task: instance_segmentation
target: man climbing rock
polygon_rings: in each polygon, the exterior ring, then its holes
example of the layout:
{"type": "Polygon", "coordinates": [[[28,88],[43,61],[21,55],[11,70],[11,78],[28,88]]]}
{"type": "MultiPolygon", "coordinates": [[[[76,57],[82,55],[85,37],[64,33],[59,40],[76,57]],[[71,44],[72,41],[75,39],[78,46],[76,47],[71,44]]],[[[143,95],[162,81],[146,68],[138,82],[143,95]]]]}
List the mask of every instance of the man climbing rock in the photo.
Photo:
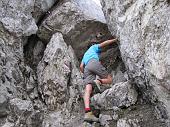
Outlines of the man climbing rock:
{"type": "Polygon", "coordinates": [[[117,41],[117,39],[112,39],[103,42],[99,44],[91,44],[91,45],[85,53],[83,57],[82,61],[80,65],[80,69],[84,76],[84,81],[86,86],[85,87],[84,99],[85,111],[85,115],[84,120],[87,121],[92,121],[97,122],[98,120],[98,118],[94,116],[94,115],[91,110],[90,105],[90,97],[92,93],[92,89],[93,90],[97,88],[99,92],[100,90],[100,85],[103,84],[111,84],[112,82],[112,77],[106,70],[104,66],[100,63],[99,56],[101,52],[101,49],[117,41]],[[99,76],[99,79],[96,79],[96,76],[99,76]]]}

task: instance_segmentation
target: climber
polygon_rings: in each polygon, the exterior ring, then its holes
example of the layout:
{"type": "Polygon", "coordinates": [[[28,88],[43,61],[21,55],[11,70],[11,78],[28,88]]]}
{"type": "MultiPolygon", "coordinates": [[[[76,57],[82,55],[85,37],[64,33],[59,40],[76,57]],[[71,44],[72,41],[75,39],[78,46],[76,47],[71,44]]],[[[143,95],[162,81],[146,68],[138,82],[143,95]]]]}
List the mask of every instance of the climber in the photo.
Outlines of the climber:
{"type": "Polygon", "coordinates": [[[82,61],[80,65],[80,70],[83,74],[84,81],[86,86],[85,85],[84,101],[85,109],[85,113],[84,120],[87,121],[98,121],[98,119],[92,112],[90,106],[90,97],[92,93],[92,89],[93,90],[97,88],[99,92],[100,90],[100,85],[103,84],[111,84],[112,82],[112,77],[106,70],[100,62],[99,60],[99,56],[101,52],[101,49],[115,42],[117,42],[117,39],[112,39],[103,42],[99,44],[95,43],[97,44],[91,43],[91,44],[88,49],[85,53],[83,57],[82,61]],[[96,80],[96,76],[99,76],[98,80],[97,78],[96,80]]]}

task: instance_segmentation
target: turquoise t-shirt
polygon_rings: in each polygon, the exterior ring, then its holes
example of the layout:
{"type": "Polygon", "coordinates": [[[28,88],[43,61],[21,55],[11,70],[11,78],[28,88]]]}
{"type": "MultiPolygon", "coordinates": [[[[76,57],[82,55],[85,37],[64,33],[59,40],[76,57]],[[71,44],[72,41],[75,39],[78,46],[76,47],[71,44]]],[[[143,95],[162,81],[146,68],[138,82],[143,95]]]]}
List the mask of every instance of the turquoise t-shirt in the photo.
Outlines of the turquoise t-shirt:
{"type": "Polygon", "coordinates": [[[87,64],[88,63],[90,59],[94,59],[99,60],[99,55],[101,52],[101,47],[100,49],[99,44],[95,44],[91,46],[85,53],[83,57],[82,62],[82,64],[83,62],[86,66],[87,64]]]}

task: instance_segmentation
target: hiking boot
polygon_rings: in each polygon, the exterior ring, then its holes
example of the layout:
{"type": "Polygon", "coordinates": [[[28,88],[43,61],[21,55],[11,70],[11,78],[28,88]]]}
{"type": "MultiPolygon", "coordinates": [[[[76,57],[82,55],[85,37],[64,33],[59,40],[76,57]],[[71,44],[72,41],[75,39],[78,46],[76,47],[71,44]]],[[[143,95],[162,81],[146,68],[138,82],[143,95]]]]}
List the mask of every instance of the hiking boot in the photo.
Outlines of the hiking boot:
{"type": "Polygon", "coordinates": [[[92,112],[92,111],[85,113],[84,120],[84,121],[91,122],[98,122],[99,120],[99,118],[95,117],[93,113],[92,112]]]}
{"type": "Polygon", "coordinates": [[[94,91],[97,93],[101,93],[101,87],[100,89],[101,82],[98,80],[94,80],[93,83],[94,91]]]}

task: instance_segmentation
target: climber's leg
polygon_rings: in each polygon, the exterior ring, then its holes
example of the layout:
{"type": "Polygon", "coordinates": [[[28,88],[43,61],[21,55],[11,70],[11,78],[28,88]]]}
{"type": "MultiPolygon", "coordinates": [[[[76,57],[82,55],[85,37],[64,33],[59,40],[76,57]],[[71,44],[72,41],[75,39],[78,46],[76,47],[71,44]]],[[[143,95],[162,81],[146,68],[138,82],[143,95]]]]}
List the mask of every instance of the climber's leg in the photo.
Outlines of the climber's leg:
{"type": "Polygon", "coordinates": [[[99,119],[95,117],[91,110],[90,105],[90,98],[92,93],[93,87],[91,83],[91,81],[92,83],[94,79],[95,81],[96,75],[90,71],[89,70],[87,67],[87,65],[84,70],[84,81],[86,86],[85,86],[84,101],[85,109],[85,113],[84,120],[87,121],[93,121],[97,122],[98,120],[99,119]]]}
{"type": "Polygon", "coordinates": [[[97,122],[100,120],[96,117],[95,117],[91,110],[90,105],[90,98],[92,91],[92,85],[91,84],[87,84],[85,90],[84,99],[85,109],[85,113],[84,120],[87,121],[91,122],[92,121],[97,122]]]}
{"type": "Polygon", "coordinates": [[[91,84],[87,84],[85,88],[84,99],[85,110],[86,112],[90,110],[91,110],[90,107],[90,98],[92,91],[92,85],[91,84]]]}

